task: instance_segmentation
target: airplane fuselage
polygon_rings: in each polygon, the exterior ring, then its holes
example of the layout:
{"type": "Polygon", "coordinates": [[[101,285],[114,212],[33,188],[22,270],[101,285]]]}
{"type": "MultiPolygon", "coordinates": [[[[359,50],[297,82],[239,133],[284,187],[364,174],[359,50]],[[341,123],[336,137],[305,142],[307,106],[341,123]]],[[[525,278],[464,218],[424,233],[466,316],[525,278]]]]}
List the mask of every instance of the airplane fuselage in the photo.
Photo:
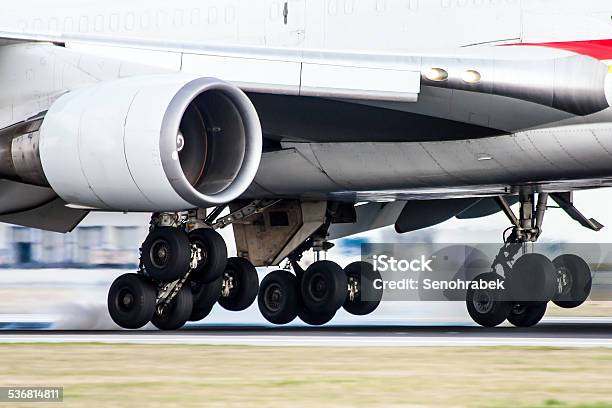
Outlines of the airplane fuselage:
{"type": "Polygon", "coordinates": [[[50,2],[42,0],[26,0],[5,7],[0,18],[0,29],[46,33],[84,33],[108,36],[156,39],[161,42],[193,42],[336,50],[370,50],[394,52],[454,48],[496,43],[577,41],[609,38],[612,27],[610,2],[603,0],[576,1],[516,0],[259,0],[255,1],[241,0],[124,1],[110,0],[103,3],[62,0],[50,2]]]}

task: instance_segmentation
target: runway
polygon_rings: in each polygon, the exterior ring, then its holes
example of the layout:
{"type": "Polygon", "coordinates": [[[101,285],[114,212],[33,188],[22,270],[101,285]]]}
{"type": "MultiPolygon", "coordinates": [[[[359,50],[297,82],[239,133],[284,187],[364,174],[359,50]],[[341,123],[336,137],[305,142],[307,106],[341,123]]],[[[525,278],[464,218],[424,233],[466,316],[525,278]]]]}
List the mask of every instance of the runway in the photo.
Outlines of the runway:
{"type": "Polygon", "coordinates": [[[86,332],[66,331],[10,331],[0,332],[0,344],[21,343],[76,343],[198,345],[218,345],[292,347],[312,346],[317,347],[474,347],[485,346],[494,347],[503,346],[526,347],[563,347],[574,348],[597,347],[612,348],[612,321],[601,319],[554,319],[533,328],[525,329],[506,327],[491,329],[468,326],[370,326],[366,327],[350,326],[333,326],[320,328],[300,327],[274,328],[263,326],[200,326],[188,328],[177,332],[143,331],[90,331],[86,332]]]}

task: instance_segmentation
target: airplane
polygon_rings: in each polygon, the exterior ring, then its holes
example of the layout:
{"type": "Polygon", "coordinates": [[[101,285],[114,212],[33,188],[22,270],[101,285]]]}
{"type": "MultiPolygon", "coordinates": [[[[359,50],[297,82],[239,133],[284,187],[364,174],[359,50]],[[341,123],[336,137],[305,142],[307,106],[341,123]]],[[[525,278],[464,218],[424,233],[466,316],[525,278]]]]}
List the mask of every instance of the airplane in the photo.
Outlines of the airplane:
{"type": "MultiPolygon", "coordinates": [[[[518,286],[538,295],[538,301],[504,299],[485,289],[468,292],[465,305],[476,324],[494,327],[506,321],[521,327],[537,325],[551,300],[562,307],[578,307],[589,295],[592,280],[588,264],[572,253],[552,260],[532,252],[515,259],[524,244],[537,241],[551,200],[582,226],[597,231],[604,226],[581,213],[573,204],[573,192],[612,186],[612,4],[607,0],[262,0],[155,0],[88,2],[65,0],[22,0],[3,3],[0,24],[0,222],[68,233],[91,211],[151,213],[150,232],[142,245],[139,271],[118,277],[108,292],[109,314],[121,328],[138,329],[151,322],[161,330],[177,330],[190,320],[203,320],[217,303],[229,310],[241,312],[256,301],[263,317],[280,326],[298,318],[311,325],[327,324],[342,306],[353,315],[366,315],[376,310],[381,298],[363,299],[363,292],[378,275],[368,264],[354,263],[343,269],[335,262],[320,259],[304,270],[299,263],[304,252],[329,250],[331,240],[390,225],[403,235],[454,218],[475,219],[503,211],[511,225],[495,265],[518,286]],[[238,256],[230,257],[218,229],[233,226],[238,256]],[[259,283],[255,267],[280,265],[287,260],[290,267],[271,272],[259,283]],[[519,215],[510,207],[518,202],[519,215]]],[[[492,281],[501,275],[494,268],[480,277],[492,281]]]]}

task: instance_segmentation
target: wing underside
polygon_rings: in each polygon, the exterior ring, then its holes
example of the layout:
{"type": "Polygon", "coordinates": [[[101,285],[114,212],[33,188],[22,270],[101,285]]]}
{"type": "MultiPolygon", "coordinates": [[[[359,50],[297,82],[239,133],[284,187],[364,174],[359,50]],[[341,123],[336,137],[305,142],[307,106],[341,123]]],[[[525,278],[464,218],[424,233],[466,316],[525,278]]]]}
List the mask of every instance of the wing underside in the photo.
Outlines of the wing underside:
{"type": "Polygon", "coordinates": [[[98,46],[129,48],[138,56],[138,51],[172,53],[180,57],[180,70],[189,73],[200,73],[205,70],[207,75],[233,82],[250,92],[374,101],[417,102],[423,86],[469,92],[476,95],[492,95],[514,99],[519,103],[532,103],[575,115],[583,116],[599,112],[609,107],[605,92],[605,83],[609,68],[595,58],[552,47],[476,47],[424,53],[420,52],[395,54],[356,53],[283,48],[279,49],[259,47],[164,42],[152,40],[77,34],[60,35],[29,33],[0,32],[0,41],[41,41],[59,44],[77,43],[98,46]]]}

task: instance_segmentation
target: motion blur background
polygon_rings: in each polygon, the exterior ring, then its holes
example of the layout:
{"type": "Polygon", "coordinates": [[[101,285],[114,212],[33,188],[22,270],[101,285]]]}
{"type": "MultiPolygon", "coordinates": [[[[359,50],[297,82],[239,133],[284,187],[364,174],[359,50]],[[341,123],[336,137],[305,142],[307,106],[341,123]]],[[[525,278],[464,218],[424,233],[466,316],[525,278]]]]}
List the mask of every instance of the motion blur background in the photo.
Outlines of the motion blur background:
{"type": "MultiPolygon", "coordinates": [[[[58,234],[10,225],[0,224],[0,329],[118,329],[107,314],[106,303],[107,291],[115,277],[137,269],[140,245],[148,231],[149,214],[117,214],[91,213],[76,230],[68,234],[58,234]]],[[[505,215],[499,214],[476,220],[452,220],[438,226],[410,234],[399,235],[390,227],[342,239],[325,255],[344,266],[360,258],[360,248],[363,243],[429,242],[450,243],[502,243],[501,233],[508,225],[505,215]]],[[[375,313],[366,317],[352,317],[341,310],[331,323],[338,325],[362,324],[375,325],[420,325],[471,324],[463,303],[439,302],[384,302],[375,313]]],[[[612,228],[607,228],[597,233],[582,228],[561,211],[553,209],[546,214],[542,242],[594,243],[612,243],[612,228]]],[[[612,195],[611,189],[575,193],[575,204],[589,217],[594,217],[603,224],[612,226],[612,218],[608,202],[612,195]]],[[[217,305],[208,319],[191,325],[266,325],[255,304],[249,310],[239,313],[226,312],[217,305]]],[[[611,316],[612,308],[607,302],[597,301],[574,311],[549,310],[549,315],[611,316]]],[[[230,256],[236,255],[232,231],[229,227],[221,232],[228,243],[230,256]]],[[[608,287],[606,276],[595,276],[594,285],[600,289],[608,287]]],[[[313,261],[313,255],[309,252],[304,259],[304,266],[313,261]]],[[[260,279],[272,269],[260,268],[260,279]]]]}

